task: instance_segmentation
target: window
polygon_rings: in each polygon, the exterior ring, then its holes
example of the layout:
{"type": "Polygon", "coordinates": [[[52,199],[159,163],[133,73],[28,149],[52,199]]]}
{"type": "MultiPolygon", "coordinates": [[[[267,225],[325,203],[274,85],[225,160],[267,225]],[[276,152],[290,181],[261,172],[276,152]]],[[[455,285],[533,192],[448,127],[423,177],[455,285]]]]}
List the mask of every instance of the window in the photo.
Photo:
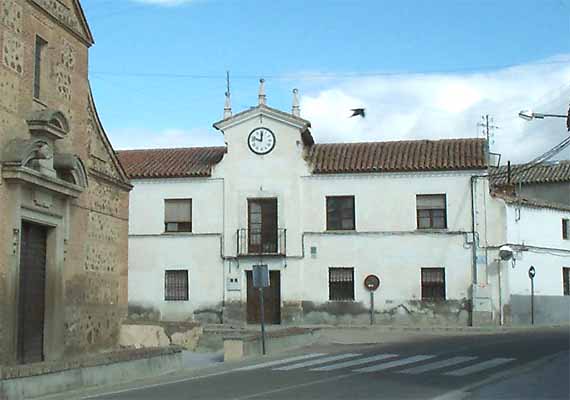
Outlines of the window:
{"type": "Polygon", "coordinates": [[[567,296],[570,296],[570,267],[564,267],[562,268],[563,278],[563,294],[567,296]]]}
{"type": "Polygon", "coordinates": [[[569,240],[570,238],[570,219],[562,219],[562,238],[565,240],[569,240]]]}
{"type": "Polygon", "coordinates": [[[330,197],[326,197],[327,219],[326,226],[328,230],[355,230],[355,205],[354,196],[332,196],[330,197]]]}
{"type": "Polygon", "coordinates": [[[445,300],[445,272],[444,268],[421,268],[421,280],[422,300],[445,300]]]}
{"type": "Polygon", "coordinates": [[[417,217],[417,225],[418,229],[447,229],[446,206],[446,194],[436,194],[434,195],[416,195],[417,217]]]}
{"type": "Polygon", "coordinates": [[[329,300],[337,301],[348,300],[354,300],[354,268],[329,268],[329,300]]]}
{"type": "Polygon", "coordinates": [[[248,234],[249,253],[277,253],[278,234],[277,211],[277,199],[273,198],[261,198],[259,199],[248,199],[248,213],[249,235],[248,234]]]}
{"type": "Polygon", "coordinates": [[[192,199],[167,199],[165,202],[165,232],[192,232],[192,199]]]}
{"type": "Polygon", "coordinates": [[[165,270],[165,301],[187,301],[189,298],[188,291],[188,270],[165,270]]]}
{"type": "Polygon", "coordinates": [[[47,44],[45,40],[38,36],[36,36],[35,48],[34,59],[34,79],[33,94],[34,98],[40,98],[41,90],[42,63],[42,61],[47,44]]]}

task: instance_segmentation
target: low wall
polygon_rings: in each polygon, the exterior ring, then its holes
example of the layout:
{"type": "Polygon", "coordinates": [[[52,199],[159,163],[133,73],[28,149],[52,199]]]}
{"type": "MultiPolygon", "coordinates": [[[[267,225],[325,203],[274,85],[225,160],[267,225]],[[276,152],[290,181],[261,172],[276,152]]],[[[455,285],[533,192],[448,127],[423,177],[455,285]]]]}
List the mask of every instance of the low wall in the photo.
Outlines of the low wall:
{"type": "Polygon", "coordinates": [[[122,383],[137,379],[155,376],[180,370],[183,366],[181,349],[174,346],[167,348],[143,349],[132,349],[61,362],[49,362],[10,367],[3,367],[0,371],[0,400],[13,400],[28,399],[85,387],[122,383]]]}
{"type": "MultiPolygon", "coordinates": [[[[565,323],[570,323],[570,296],[534,296],[534,323],[538,325],[543,325],[565,323]]],[[[506,307],[505,314],[507,323],[514,325],[531,325],[531,297],[527,295],[511,295],[510,307],[506,307]]]]}
{"type": "MultiPolygon", "coordinates": [[[[266,353],[269,354],[290,349],[309,345],[315,342],[319,337],[319,331],[314,329],[300,328],[291,328],[270,332],[266,332],[266,353]]],[[[253,356],[257,356],[262,354],[262,341],[261,334],[253,334],[249,333],[240,335],[231,335],[224,337],[224,361],[234,361],[253,356]]]]}

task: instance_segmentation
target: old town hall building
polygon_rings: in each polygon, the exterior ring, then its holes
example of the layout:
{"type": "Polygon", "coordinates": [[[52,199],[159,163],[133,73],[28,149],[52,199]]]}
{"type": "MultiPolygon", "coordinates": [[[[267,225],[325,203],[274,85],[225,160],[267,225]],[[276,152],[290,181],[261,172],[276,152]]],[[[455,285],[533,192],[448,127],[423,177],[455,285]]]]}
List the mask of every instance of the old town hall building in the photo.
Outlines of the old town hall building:
{"type": "MultiPolygon", "coordinates": [[[[529,208],[530,217],[510,222],[509,202],[489,193],[487,145],[484,138],[324,144],[315,143],[309,122],[301,117],[296,90],[291,114],[268,107],[262,81],[257,106],[233,115],[228,96],[223,119],[213,125],[224,137],[226,146],[193,148],[120,151],[119,156],[132,181],[129,230],[129,307],[139,317],[160,315],[161,319],[236,323],[259,322],[259,297],[253,286],[252,267],[260,263],[270,269],[270,286],[264,293],[265,316],[270,323],[368,323],[370,296],[362,281],[371,273],[381,280],[375,299],[378,323],[445,324],[516,323],[527,310],[510,309],[513,295],[527,296],[527,281],[512,277],[526,276],[526,264],[534,239],[529,236],[524,248],[520,246],[522,223],[526,232],[551,232],[538,238],[542,247],[550,246],[563,254],[570,255],[570,242],[562,239],[559,220],[570,217],[569,207],[529,208]],[[517,260],[517,269],[498,258],[499,247],[511,243],[517,260]]],[[[561,300],[556,307],[564,307],[570,297],[563,296],[563,257],[543,258],[553,262],[542,263],[540,293],[561,300]]]]}

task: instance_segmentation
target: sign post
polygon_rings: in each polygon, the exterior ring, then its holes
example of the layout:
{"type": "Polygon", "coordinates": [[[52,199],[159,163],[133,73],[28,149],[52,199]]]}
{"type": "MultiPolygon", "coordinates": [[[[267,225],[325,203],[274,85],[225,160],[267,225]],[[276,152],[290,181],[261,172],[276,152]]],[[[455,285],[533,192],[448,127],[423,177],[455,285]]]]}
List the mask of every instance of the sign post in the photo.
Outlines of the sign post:
{"type": "Polygon", "coordinates": [[[262,347],[262,354],[265,355],[266,353],[265,326],[264,325],[264,299],[263,290],[265,287],[269,287],[269,273],[267,265],[253,265],[253,287],[259,289],[260,303],[260,313],[261,325],[262,347]]]}
{"type": "Polygon", "coordinates": [[[366,277],[364,281],[364,285],[366,289],[370,291],[370,325],[374,325],[375,320],[374,301],[374,293],[380,285],[380,279],[375,275],[371,274],[366,277]]]}
{"type": "Polygon", "coordinates": [[[528,271],[528,275],[530,279],[531,283],[531,325],[534,325],[534,279],[536,272],[534,266],[531,266],[528,271]]]}

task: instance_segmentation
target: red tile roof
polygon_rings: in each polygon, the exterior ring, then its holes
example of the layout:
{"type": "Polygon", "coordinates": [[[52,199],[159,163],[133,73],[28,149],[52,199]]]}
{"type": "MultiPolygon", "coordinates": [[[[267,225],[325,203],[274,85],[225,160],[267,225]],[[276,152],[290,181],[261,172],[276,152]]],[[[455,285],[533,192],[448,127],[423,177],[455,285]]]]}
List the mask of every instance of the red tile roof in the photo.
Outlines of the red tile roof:
{"type": "Polygon", "coordinates": [[[566,211],[570,212],[570,205],[562,204],[535,199],[531,199],[513,196],[504,193],[492,192],[491,195],[496,198],[499,198],[503,200],[507,203],[516,205],[537,208],[543,208],[559,210],[566,211]]]}
{"type": "MultiPolygon", "coordinates": [[[[315,174],[381,172],[432,171],[451,170],[485,169],[487,165],[485,153],[485,141],[481,139],[445,139],[443,140],[426,140],[356,143],[314,144],[309,148],[308,159],[315,174]]],[[[131,179],[144,178],[192,177],[201,177],[210,176],[212,166],[221,161],[226,150],[224,147],[204,147],[200,148],[191,148],[119,151],[117,154],[127,173],[131,179]]]]}
{"type": "Polygon", "coordinates": [[[131,179],[144,178],[162,178],[185,177],[206,177],[211,175],[211,168],[222,159],[226,151],[225,147],[198,147],[196,148],[154,149],[144,150],[136,150],[118,151],[117,154],[124,168],[131,179]]]}
{"type": "Polygon", "coordinates": [[[309,152],[309,160],[313,166],[313,172],[317,174],[340,173],[389,172],[424,171],[451,170],[485,169],[487,165],[485,139],[446,139],[442,140],[425,140],[355,143],[315,144],[309,152]]]}
{"type": "MultiPolygon", "coordinates": [[[[566,160],[536,165],[530,168],[523,164],[511,166],[511,183],[516,184],[520,183],[525,184],[548,183],[559,182],[570,182],[570,160],[566,160]]],[[[492,169],[490,177],[492,185],[502,185],[507,184],[507,166],[500,166],[502,167],[492,169]]]]}

